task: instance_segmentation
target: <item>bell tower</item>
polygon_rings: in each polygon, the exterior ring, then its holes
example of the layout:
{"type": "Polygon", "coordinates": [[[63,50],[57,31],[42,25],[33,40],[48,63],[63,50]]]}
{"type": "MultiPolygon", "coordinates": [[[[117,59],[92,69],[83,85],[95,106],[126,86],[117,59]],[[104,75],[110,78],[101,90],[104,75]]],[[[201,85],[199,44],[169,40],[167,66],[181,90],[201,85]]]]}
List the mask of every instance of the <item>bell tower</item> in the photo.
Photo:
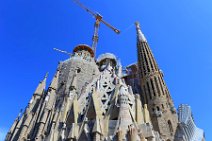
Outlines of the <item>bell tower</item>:
{"type": "Polygon", "coordinates": [[[154,128],[157,131],[162,135],[162,137],[168,141],[173,140],[178,121],[176,111],[172,100],[167,87],[164,81],[162,72],[159,68],[154,57],[152,52],[144,35],[141,30],[140,26],[138,22],[135,23],[136,26],[137,36],[137,50],[138,60],[139,76],[141,83],[142,94],[144,95],[144,101],[148,106],[150,113],[151,120],[154,128]]]}

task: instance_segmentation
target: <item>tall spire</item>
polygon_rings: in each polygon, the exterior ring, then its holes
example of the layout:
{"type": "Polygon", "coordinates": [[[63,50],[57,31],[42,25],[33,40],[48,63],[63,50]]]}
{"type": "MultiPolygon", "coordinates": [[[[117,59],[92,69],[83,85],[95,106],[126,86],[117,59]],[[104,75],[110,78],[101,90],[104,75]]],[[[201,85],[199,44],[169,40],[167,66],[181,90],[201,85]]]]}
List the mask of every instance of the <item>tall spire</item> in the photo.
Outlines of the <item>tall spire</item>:
{"type": "Polygon", "coordinates": [[[52,113],[52,108],[53,108],[56,96],[56,91],[58,86],[58,82],[59,74],[60,70],[58,68],[57,71],[53,78],[48,90],[47,94],[45,98],[45,103],[43,104],[44,108],[44,110],[42,110],[42,113],[40,119],[38,121],[37,129],[38,129],[35,136],[36,136],[37,139],[40,139],[41,138],[45,128],[46,124],[48,124],[47,122],[50,117],[50,116],[52,113]]]}
{"type": "Polygon", "coordinates": [[[160,70],[158,66],[150,48],[144,35],[141,31],[140,25],[137,21],[135,24],[136,25],[137,37],[137,47],[138,61],[139,75],[141,83],[142,94],[144,95],[144,101],[148,106],[149,111],[150,113],[151,121],[155,130],[162,134],[164,139],[169,140],[173,140],[173,139],[177,125],[178,120],[172,100],[167,87],[164,81],[162,72],[160,70]]]}
{"type": "Polygon", "coordinates": [[[11,140],[12,137],[15,131],[20,120],[20,118],[22,113],[22,109],[21,109],[18,115],[10,129],[11,130],[7,133],[5,141],[6,140],[7,141],[7,140],[11,140]]]}
{"type": "Polygon", "coordinates": [[[60,72],[60,68],[59,70],[58,68],[52,80],[48,90],[47,93],[46,98],[45,96],[46,106],[45,108],[49,110],[51,110],[53,106],[56,95],[56,91],[58,87],[58,81],[60,72]]]}
{"type": "Polygon", "coordinates": [[[136,25],[137,37],[137,47],[138,57],[138,61],[140,61],[139,64],[141,64],[140,69],[144,70],[141,73],[142,77],[143,77],[149,73],[153,71],[159,71],[159,69],[155,59],[150,48],[144,35],[141,30],[139,22],[136,22],[135,25],[136,25]]]}
{"type": "Polygon", "coordinates": [[[18,136],[14,134],[13,138],[19,137],[18,138],[18,140],[23,140],[27,139],[28,134],[33,126],[34,126],[35,121],[39,114],[41,105],[42,105],[41,101],[42,97],[43,94],[46,86],[46,81],[48,74],[47,72],[44,78],[38,85],[29,103],[29,104],[26,109],[22,116],[21,120],[23,120],[23,122],[18,122],[21,124],[17,126],[21,127],[17,130],[20,130],[17,132],[18,136]]]}

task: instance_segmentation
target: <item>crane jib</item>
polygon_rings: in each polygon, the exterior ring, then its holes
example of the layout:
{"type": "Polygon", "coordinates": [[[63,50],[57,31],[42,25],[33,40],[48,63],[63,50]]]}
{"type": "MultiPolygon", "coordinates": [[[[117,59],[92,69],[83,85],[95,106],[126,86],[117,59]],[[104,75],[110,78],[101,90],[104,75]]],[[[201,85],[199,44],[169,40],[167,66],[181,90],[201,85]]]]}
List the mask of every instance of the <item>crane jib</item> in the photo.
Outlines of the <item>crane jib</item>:
{"type": "Polygon", "coordinates": [[[74,2],[87,12],[94,16],[96,20],[95,22],[94,35],[93,33],[92,44],[92,48],[94,52],[95,55],[98,39],[98,31],[100,22],[101,22],[114,31],[115,33],[120,34],[120,30],[117,29],[105,21],[103,20],[103,16],[102,16],[98,13],[96,13],[92,11],[85,6],[78,0],[73,0],[74,2]]]}

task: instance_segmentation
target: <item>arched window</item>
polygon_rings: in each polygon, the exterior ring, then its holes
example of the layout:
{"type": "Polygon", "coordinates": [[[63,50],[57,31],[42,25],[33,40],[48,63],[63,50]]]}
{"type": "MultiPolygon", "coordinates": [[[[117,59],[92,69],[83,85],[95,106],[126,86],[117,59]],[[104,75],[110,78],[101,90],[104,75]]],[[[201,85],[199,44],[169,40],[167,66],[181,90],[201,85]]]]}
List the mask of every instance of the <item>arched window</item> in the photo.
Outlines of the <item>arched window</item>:
{"type": "Polygon", "coordinates": [[[153,82],[153,80],[151,78],[150,81],[152,87],[153,95],[156,96],[155,89],[153,82]]]}
{"type": "Polygon", "coordinates": [[[154,78],[156,86],[156,88],[158,92],[159,98],[161,94],[160,91],[157,79],[156,75],[154,78]]]}
{"type": "Polygon", "coordinates": [[[171,132],[172,134],[173,130],[172,124],[170,120],[168,120],[168,124],[170,132],[171,132]]]}
{"type": "Polygon", "coordinates": [[[160,109],[158,105],[157,107],[157,111],[160,111],[160,109]]]}
{"type": "Polygon", "coordinates": [[[148,94],[151,101],[152,97],[150,87],[148,81],[147,83],[148,94]]]}
{"type": "Polygon", "coordinates": [[[164,110],[164,105],[163,104],[161,105],[164,110]]]}

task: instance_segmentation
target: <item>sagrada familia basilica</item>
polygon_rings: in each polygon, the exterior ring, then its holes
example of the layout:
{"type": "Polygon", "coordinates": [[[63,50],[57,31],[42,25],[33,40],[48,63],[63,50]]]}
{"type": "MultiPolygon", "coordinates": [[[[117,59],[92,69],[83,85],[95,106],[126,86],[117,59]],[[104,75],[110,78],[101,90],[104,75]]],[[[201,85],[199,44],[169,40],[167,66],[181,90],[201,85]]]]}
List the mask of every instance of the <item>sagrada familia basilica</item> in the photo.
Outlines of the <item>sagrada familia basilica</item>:
{"type": "MultiPolygon", "coordinates": [[[[205,141],[204,131],[195,125],[190,106],[185,104],[180,105],[177,111],[175,107],[173,101],[163,78],[163,74],[156,61],[145,37],[141,30],[139,23],[136,21],[137,41],[137,63],[127,66],[124,72],[121,64],[114,54],[108,53],[103,54],[96,58],[94,49],[85,44],[78,45],[74,48],[73,53],[69,59],[60,62],[53,77],[50,85],[46,88],[46,82],[47,76],[39,83],[28,104],[24,112],[17,117],[7,134],[5,141],[205,141]]],[[[97,35],[95,32],[93,41],[97,35]]]]}

